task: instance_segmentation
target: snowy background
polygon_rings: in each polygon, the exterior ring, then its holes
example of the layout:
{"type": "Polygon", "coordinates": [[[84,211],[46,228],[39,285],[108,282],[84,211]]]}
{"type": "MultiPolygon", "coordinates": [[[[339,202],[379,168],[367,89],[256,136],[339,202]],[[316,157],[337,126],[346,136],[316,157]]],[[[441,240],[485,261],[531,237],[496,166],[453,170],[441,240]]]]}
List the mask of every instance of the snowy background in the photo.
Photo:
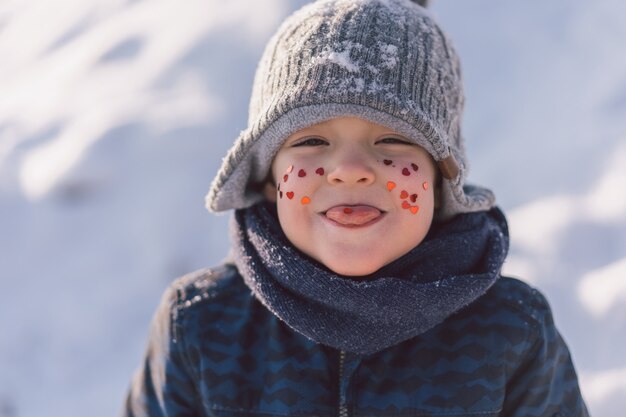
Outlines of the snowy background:
{"type": "MultiPolygon", "coordinates": [[[[253,71],[266,41],[282,19],[305,0],[157,0],[153,1],[127,0],[0,0],[0,417],[83,416],[106,417],[118,414],[128,382],[143,353],[148,323],[165,286],[178,275],[219,262],[227,253],[226,216],[211,216],[204,210],[204,195],[223,155],[245,124],[253,71]]],[[[552,303],[557,322],[572,351],[588,404],[594,416],[621,417],[626,406],[626,202],[626,3],[622,0],[435,0],[433,11],[455,41],[463,60],[468,100],[465,129],[472,166],[471,181],[492,187],[510,217],[513,247],[506,270],[542,289],[552,303]]]]}

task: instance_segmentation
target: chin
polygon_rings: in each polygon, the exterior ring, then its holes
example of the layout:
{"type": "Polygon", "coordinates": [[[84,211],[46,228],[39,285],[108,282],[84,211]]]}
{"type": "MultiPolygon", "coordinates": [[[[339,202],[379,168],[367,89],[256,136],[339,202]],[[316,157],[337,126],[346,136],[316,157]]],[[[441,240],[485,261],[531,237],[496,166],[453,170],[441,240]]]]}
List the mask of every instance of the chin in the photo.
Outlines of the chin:
{"type": "Polygon", "coordinates": [[[342,259],[335,262],[321,261],[325,266],[335,273],[340,275],[353,277],[360,276],[366,276],[374,273],[384,266],[384,262],[372,264],[371,261],[365,266],[362,261],[357,260],[353,261],[342,259]]]}
{"type": "Polygon", "coordinates": [[[343,276],[356,277],[371,275],[397,258],[396,254],[368,248],[362,249],[355,249],[353,245],[349,248],[335,246],[326,248],[326,250],[310,255],[319,262],[335,273],[343,276]]]}

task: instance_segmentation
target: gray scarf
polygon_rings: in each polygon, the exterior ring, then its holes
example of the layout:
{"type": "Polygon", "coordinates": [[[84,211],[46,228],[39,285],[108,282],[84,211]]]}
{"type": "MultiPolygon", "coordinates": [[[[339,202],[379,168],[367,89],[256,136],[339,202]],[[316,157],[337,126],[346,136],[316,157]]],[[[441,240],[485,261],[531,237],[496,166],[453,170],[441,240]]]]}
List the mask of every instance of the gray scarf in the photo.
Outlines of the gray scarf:
{"type": "Polygon", "coordinates": [[[499,209],[495,208],[488,212],[462,214],[446,224],[434,224],[425,240],[406,254],[371,275],[357,278],[337,275],[321,264],[301,252],[290,243],[280,228],[274,205],[267,203],[260,203],[249,208],[236,210],[231,226],[234,260],[245,282],[259,300],[279,318],[296,331],[314,341],[337,349],[360,354],[371,354],[402,342],[427,331],[486,292],[500,275],[501,267],[508,250],[508,231],[505,217],[499,209]]]}

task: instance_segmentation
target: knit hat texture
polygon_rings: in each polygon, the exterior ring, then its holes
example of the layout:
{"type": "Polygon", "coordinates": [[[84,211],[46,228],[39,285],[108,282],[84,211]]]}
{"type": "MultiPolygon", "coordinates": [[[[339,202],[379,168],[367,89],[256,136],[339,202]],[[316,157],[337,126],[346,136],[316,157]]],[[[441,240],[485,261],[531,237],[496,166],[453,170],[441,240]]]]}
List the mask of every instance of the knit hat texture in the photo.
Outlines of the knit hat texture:
{"type": "Polygon", "coordinates": [[[298,130],[336,117],[349,116],[357,117],[392,128],[427,150],[440,167],[443,175],[441,190],[441,207],[437,210],[436,219],[447,220],[460,213],[488,210],[496,204],[491,190],[465,184],[467,165],[461,128],[464,99],[459,58],[446,35],[423,6],[427,1],[391,0],[319,0],[302,8],[286,19],[268,44],[257,69],[250,102],[248,128],[242,132],[226,156],[206,198],[207,209],[214,212],[248,207],[265,198],[262,192],[273,158],[285,140],[298,130]]]}

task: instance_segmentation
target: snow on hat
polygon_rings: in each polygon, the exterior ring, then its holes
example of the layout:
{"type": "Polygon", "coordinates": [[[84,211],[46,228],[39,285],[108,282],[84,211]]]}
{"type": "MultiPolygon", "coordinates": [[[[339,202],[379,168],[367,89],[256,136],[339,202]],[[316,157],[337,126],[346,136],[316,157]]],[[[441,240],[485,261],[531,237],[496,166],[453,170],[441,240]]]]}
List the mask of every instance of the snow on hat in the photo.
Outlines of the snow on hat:
{"type": "Polygon", "coordinates": [[[464,100],[459,59],[448,38],[423,6],[428,1],[390,0],[320,0],[305,6],[287,18],[269,42],[257,69],[250,103],[248,126],[239,136],[225,158],[206,198],[207,209],[214,212],[247,207],[265,198],[262,190],[274,156],[287,138],[298,130],[336,117],[353,116],[386,126],[402,134],[427,150],[439,166],[443,178],[441,190],[441,205],[436,214],[437,220],[446,220],[460,213],[487,210],[495,205],[494,194],[489,189],[463,184],[468,170],[461,129],[464,100]]]}

